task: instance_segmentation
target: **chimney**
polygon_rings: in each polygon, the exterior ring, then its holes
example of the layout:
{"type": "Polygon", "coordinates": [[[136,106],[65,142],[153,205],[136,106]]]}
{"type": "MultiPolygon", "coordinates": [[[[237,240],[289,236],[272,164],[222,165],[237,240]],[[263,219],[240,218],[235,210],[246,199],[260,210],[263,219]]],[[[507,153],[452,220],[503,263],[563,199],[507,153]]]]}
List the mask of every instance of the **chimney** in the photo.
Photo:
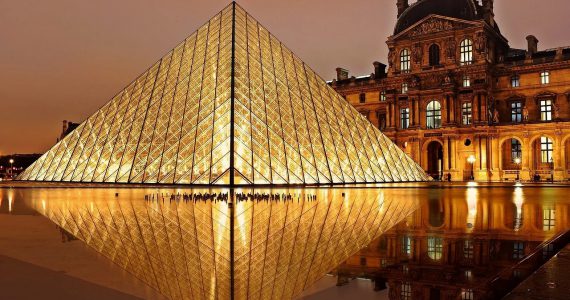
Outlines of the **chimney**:
{"type": "Polygon", "coordinates": [[[538,52],[538,40],[535,36],[531,35],[530,35],[526,37],[528,44],[528,55],[532,56],[534,54],[537,52],[538,52]]]}
{"type": "Polygon", "coordinates": [[[337,77],[337,81],[345,80],[349,78],[349,71],[345,69],[339,67],[337,68],[336,69],[337,77]]]}
{"type": "Polygon", "coordinates": [[[398,12],[397,17],[400,17],[402,14],[409,6],[408,0],[397,0],[397,6],[398,12]]]}
{"type": "Polygon", "coordinates": [[[494,0],[482,0],[482,4],[483,16],[484,20],[493,27],[495,26],[494,15],[494,0]]]}
{"type": "Polygon", "coordinates": [[[376,79],[385,78],[386,76],[386,65],[376,61],[376,62],[373,63],[374,67],[374,78],[376,79]]]}

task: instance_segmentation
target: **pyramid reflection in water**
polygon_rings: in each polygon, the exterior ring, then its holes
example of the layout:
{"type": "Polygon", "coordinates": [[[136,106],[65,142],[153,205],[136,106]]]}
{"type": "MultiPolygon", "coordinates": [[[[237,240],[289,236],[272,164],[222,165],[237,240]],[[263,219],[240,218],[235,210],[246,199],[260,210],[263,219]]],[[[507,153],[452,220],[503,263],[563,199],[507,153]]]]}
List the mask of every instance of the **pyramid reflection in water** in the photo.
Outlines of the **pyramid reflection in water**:
{"type": "MultiPolygon", "coordinates": [[[[105,189],[80,189],[62,190],[56,189],[34,196],[33,206],[41,213],[129,272],[172,299],[291,299],[392,226],[410,214],[417,206],[412,190],[346,189],[315,189],[256,191],[260,192],[299,195],[316,195],[316,201],[254,202],[246,200],[231,206],[224,202],[144,201],[144,190],[121,190],[119,198],[107,197],[111,193],[105,189]]],[[[179,191],[158,191],[162,193],[206,192],[203,190],[179,191]]]]}
{"type": "Polygon", "coordinates": [[[214,17],[150,68],[44,155],[20,176],[21,180],[40,181],[187,184],[202,185],[213,184],[222,185],[366,183],[389,182],[425,181],[430,179],[417,164],[369,122],[312,70],[239,6],[232,4],[214,17]]]}

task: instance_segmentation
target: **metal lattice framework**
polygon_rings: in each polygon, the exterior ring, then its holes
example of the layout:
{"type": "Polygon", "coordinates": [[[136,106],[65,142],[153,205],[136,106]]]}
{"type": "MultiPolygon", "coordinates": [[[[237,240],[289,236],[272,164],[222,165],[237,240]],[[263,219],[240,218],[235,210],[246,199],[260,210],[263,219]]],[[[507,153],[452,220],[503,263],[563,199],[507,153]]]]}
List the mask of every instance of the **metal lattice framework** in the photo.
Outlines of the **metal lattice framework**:
{"type": "MultiPolygon", "coordinates": [[[[107,189],[30,189],[28,193],[36,210],[121,267],[171,299],[292,299],[333,269],[414,211],[418,204],[413,190],[349,189],[332,189],[253,191],[244,192],[270,192],[280,194],[294,193],[294,201],[248,201],[229,204],[224,202],[202,201],[142,201],[143,190],[123,190],[119,198],[110,197],[107,189]],[[305,200],[307,194],[316,196],[317,201],[305,200]]],[[[212,190],[193,190],[195,194],[212,190]]],[[[173,192],[161,189],[160,193],[173,192]]]]}
{"type": "Polygon", "coordinates": [[[425,181],[430,179],[416,163],[369,122],[312,70],[240,7],[234,3],[226,8],[156,63],[76,129],[52,148],[20,176],[20,180],[41,181],[217,185],[260,184],[327,184],[425,181]]]}

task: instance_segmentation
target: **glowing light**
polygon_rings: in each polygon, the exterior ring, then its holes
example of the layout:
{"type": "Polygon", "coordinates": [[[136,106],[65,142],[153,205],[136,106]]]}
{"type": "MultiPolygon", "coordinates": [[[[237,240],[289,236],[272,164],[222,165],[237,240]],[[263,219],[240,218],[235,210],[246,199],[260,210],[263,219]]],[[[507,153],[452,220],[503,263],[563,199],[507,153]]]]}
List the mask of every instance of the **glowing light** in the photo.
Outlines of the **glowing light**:
{"type": "Polygon", "coordinates": [[[208,30],[197,31],[176,47],[22,173],[21,180],[44,181],[154,183],[227,185],[233,175],[235,182],[247,184],[312,184],[426,181],[431,180],[416,163],[337,93],[322,79],[281,43],[241,8],[236,7],[235,13],[241,15],[232,22],[233,10],[224,10],[207,24],[208,30]],[[234,41],[254,41],[240,47],[229,47],[234,41]],[[177,82],[188,78],[187,88],[178,88],[177,82]],[[232,168],[237,171],[219,180],[219,176],[232,168]],[[276,54],[273,44],[284,50],[276,54]],[[238,72],[229,72],[233,62],[238,72]],[[83,146],[90,151],[73,151],[83,146]],[[104,140],[115,141],[111,148],[104,140]],[[277,78],[268,78],[265,74],[271,74],[277,78]]]}
{"type": "Polygon", "coordinates": [[[476,218],[478,210],[477,206],[478,200],[478,189],[474,187],[469,187],[466,191],[466,198],[468,209],[468,213],[466,222],[467,224],[467,228],[472,230],[475,226],[476,218]]]}

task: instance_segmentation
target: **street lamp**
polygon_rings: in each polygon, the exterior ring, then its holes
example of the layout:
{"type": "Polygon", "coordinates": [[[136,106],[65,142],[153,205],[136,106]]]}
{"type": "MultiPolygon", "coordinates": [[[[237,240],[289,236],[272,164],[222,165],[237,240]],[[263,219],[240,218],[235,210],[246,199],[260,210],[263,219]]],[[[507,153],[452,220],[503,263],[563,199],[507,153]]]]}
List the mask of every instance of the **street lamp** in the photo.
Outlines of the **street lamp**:
{"type": "Polygon", "coordinates": [[[518,182],[520,179],[520,169],[521,159],[520,157],[516,157],[514,160],[514,162],[517,166],[517,174],[516,181],[518,182]]]}
{"type": "Polygon", "coordinates": [[[472,164],[471,165],[471,173],[470,180],[474,180],[474,164],[476,160],[475,156],[474,155],[470,155],[467,159],[468,163],[472,164]]]}
{"type": "Polygon", "coordinates": [[[9,161],[10,165],[10,178],[13,178],[13,167],[14,159],[10,159],[9,161]]]}

